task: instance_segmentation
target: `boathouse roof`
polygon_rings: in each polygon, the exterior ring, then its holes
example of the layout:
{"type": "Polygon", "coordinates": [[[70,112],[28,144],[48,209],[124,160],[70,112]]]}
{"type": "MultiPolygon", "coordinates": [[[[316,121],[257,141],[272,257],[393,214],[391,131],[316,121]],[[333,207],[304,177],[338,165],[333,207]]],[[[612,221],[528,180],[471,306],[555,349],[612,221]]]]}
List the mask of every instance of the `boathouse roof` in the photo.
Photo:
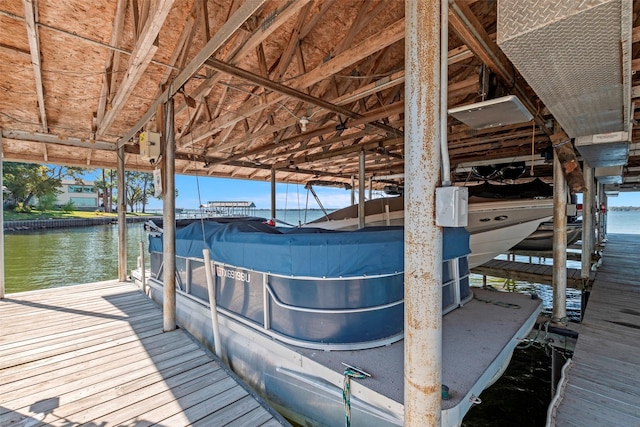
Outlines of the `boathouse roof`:
{"type": "MultiPolygon", "coordinates": [[[[61,2],[6,0],[0,4],[0,126],[5,160],[116,169],[116,147],[124,145],[126,169],[151,171],[154,166],[147,156],[140,156],[140,131],[162,131],[162,103],[170,96],[175,100],[176,173],[269,181],[274,168],[277,181],[305,183],[313,178],[348,184],[358,173],[359,153],[365,151],[366,177],[399,175],[404,171],[405,69],[405,10],[403,1],[325,0],[204,1],[200,0],[72,0],[61,2]]],[[[448,48],[448,145],[455,181],[469,181],[485,166],[516,165],[515,179],[521,175],[549,180],[553,170],[548,160],[552,145],[572,141],[578,157],[605,168],[602,177],[619,177],[621,190],[633,188],[640,180],[640,133],[632,126],[640,113],[633,101],[640,96],[640,0],[596,0],[588,2],[560,2],[549,0],[450,0],[449,5],[448,48]],[[506,122],[511,110],[500,110],[500,120],[492,122],[470,106],[482,101],[491,101],[512,96],[496,108],[518,107],[525,117],[506,122]]]]}

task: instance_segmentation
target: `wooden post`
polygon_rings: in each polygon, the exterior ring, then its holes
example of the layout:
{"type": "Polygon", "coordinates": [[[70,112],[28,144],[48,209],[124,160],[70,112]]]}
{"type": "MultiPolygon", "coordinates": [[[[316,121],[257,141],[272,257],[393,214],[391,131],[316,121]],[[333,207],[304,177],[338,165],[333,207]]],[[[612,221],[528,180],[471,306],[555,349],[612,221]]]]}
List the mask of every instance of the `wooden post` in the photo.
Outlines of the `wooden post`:
{"type": "Polygon", "coordinates": [[[174,101],[171,97],[165,102],[164,127],[165,131],[164,140],[164,173],[163,220],[163,263],[164,267],[163,280],[163,331],[168,332],[176,329],[176,284],[175,275],[176,271],[175,248],[175,152],[174,119],[174,101]]]}
{"type": "Polygon", "coordinates": [[[566,312],[566,290],[567,282],[566,259],[567,235],[566,237],[567,223],[566,209],[567,201],[567,195],[566,186],[561,163],[558,156],[554,156],[553,167],[554,197],[553,224],[553,275],[552,279],[553,285],[553,297],[552,322],[565,324],[567,323],[566,312]]]}
{"type": "Polygon", "coordinates": [[[117,154],[118,158],[117,165],[117,174],[118,210],[117,214],[118,220],[118,281],[126,281],[127,275],[126,232],[126,196],[125,173],[125,156],[124,145],[118,148],[117,154]]]}
{"type": "Polygon", "coordinates": [[[441,422],[442,380],[442,230],[435,222],[435,192],[439,183],[441,163],[440,104],[441,89],[440,74],[440,30],[447,28],[446,24],[441,26],[441,16],[446,19],[447,13],[441,13],[441,9],[446,10],[447,2],[436,0],[405,0],[405,67],[406,73],[405,96],[405,232],[404,237],[405,249],[404,384],[404,426],[439,426],[441,422]]]}
{"type": "Polygon", "coordinates": [[[555,154],[559,161],[561,166],[561,172],[564,176],[572,194],[578,192],[583,192],[585,187],[584,178],[570,139],[565,132],[560,131],[553,134],[550,138],[554,148],[555,154]]]}
{"type": "Polygon", "coordinates": [[[581,277],[585,283],[589,278],[593,250],[594,232],[594,224],[593,220],[594,206],[594,170],[585,161],[583,165],[585,181],[585,190],[583,193],[583,199],[582,203],[583,207],[582,218],[582,232],[581,271],[581,277]]]}
{"type": "Polygon", "coordinates": [[[3,159],[2,130],[0,127],[0,299],[5,299],[5,287],[4,264],[4,223],[3,219],[4,211],[3,206],[4,208],[3,173],[3,159]]]}

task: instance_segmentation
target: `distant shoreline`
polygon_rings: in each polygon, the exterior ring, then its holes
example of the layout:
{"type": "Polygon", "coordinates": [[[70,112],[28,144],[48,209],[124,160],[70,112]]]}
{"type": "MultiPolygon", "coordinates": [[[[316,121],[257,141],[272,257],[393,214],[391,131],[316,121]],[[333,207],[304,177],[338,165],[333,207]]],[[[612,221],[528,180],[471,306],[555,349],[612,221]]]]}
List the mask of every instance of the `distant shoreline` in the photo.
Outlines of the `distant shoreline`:
{"type": "MultiPolygon", "coordinates": [[[[99,218],[77,218],[55,219],[43,219],[4,221],[3,226],[5,232],[15,232],[32,231],[52,229],[83,227],[112,224],[117,224],[117,217],[101,217],[99,218]]],[[[126,223],[133,223],[142,222],[159,217],[149,216],[130,216],[126,218],[126,223]]]]}

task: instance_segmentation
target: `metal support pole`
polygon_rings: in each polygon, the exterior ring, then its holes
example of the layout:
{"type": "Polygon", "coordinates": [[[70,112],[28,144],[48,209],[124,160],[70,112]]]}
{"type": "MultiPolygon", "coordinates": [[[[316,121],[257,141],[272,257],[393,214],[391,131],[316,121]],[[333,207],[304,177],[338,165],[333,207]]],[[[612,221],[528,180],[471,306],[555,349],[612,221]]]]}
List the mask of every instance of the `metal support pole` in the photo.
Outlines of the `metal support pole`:
{"type": "Polygon", "coordinates": [[[355,177],[353,174],[351,177],[351,205],[355,205],[355,177]]]}
{"type": "Polygon", "coordinates": [[[557,156],[554,156],[553,165],[554,199],[553,224],[553,275],[552,279],[553,283],[553,303],[552,322],[561,323],[567,323],[566,312],[566,296],[567,274],[566,267],[567,235],[566,237],[567,223],[566,209],[567,207],[567,185],[562,170],[561,164],[557,156]]]}
{"type": "Polygon", "coordinates": [[[139,244],[140,262],[141,276],[141,280],[143,293],[147,294],[146,279],[145,259],[144,254],[144,242],[140,240],[139,244]]]}
{"type": "Polygon", "coordinates": [[[366,214],[365,209],[365,152],[361,150],[359,160],[359,191],[358,198],[359,196],[358,207],[358,228],[360,229],[365,227],[365,218],[366,214]]]}
{"type": "Polygon", "coordinates": [[[175,146],[174,123],[174,100],[171,98],[166,101],[164,108],[165,112],[164,117],[165,121],[164,126],[164,150],[163,154],[165,175],[164,180],[163,211],[163,263],[164,267],[163,278],[163,331],[168,332],[176,329],[176,281],[175,277],[176,271],[175,248],[175,146]]]}
{"type": "Polygon", "coordinates": [[[594,231],[593,214],[594,206],[594,171],[585,161],[583,164],[583,170],[585,182],[585,190],[583,194],[582,232],[581,271],[581,277],[585,283],[588,279],[590,270],[593,251],[594,231]]]}
{"type": "Polygon", "coordinates": [[[4,264],[4,223],[3,219],[4,211],[4,191],[2,191],[3,187],[3,157],[2,134],[2,129],[0,129],[0,299],[5,299],[5,287],[4,264]]]}
{"type": "Polygon", "coordinates": [[[271,171],[271,217],[275,222],[276,216],[276,172],[275,168],[272,168],[271,171]]]}
{"type": "Polygon", "coordinates": [[[125,155],[124,146],[121,146],[117,152],[117,194],[118,198],[117,202],[118,210],[117,214],[118,222],[118,281],[126,281],[127,276],[126,272],[127,268],[126,239],[126,201],[125,168],[125,155]]]}
{"type": "Polygon", "coordinates": [[[596,206],[597,213],[596,217],[597,243],[598,246],[602,244],[604,239],[602,225],[603,219],[603,215],[601,210],[601,206],[603,206],[603,186],[598,182],[596,186],[596,197],[597,201],[596,206]]]}
{"type": "Polygon", "coordinates": [[[405,130],[406,134],[405,181],[405,260],[404,373],[404,426],[439,426],[441,422],[442,373],[442,229],[435,224],[435,192],[440,175],[441,160],[440,109],[440,55],[439,50],[441,22],[441,5],[444,12],[448,3],[436,0],[405,0],[405,67],[406,73],[405,96],[405,130]]]}

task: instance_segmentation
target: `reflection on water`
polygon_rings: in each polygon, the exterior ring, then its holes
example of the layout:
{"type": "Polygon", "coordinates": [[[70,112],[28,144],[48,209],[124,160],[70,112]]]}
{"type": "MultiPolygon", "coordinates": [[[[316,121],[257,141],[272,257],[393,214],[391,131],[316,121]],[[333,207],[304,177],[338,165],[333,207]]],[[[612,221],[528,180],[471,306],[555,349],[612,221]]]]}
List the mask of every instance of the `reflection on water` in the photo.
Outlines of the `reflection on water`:
{"type": "MultiPolygon", "coordinates": [[[[98,226],[17,233],[9,233],[5,235],[5,274],[6,292],[10,293],[113,279],[117,278],[118,270],[118,225],[102,225],[98,226]]],[[[147,248],[147,237],[141,223],[127,225],[127,271],[135,268],[139,251],[139,241],[144,241],[147,248]]]]}

